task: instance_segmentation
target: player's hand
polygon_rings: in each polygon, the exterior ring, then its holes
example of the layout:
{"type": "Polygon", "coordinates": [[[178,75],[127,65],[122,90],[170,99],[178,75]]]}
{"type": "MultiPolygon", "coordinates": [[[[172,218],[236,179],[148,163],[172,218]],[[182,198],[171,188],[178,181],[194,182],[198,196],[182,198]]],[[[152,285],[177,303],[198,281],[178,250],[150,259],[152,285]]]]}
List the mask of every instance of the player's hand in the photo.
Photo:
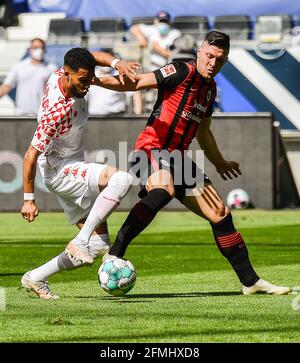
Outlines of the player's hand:
{"type": "Polygon", "coordinates": [[[120,81],[124,86],[124,76],[126,76],[133,82],[137,81],[136,80],[137,70],[139,69],[140,65],[139,63],[135,62],[125,62],[127,61],[120,60],[120,61],[116,63],[115,69],[119,72],[119,77],[120,81]]]}
{"type": "Polygon", "coordinates": [[[216,168],[217,171],[221,176],[224,180],[231,179],[233,179],[233,177],[237,178],[238,176],[242,174],[239,168],[239,163],[238,163],[234,161],[226,161],[225,159],[225,161],[217,165],[216,168]]]}
{"type": "Polygon", "coordinates": [[[23,207],[22,208],[21,213],[24,219],[28,221],[29,223],[35,220],[39,213],[39,211],[34,201],[24,201],[23,207]]]}

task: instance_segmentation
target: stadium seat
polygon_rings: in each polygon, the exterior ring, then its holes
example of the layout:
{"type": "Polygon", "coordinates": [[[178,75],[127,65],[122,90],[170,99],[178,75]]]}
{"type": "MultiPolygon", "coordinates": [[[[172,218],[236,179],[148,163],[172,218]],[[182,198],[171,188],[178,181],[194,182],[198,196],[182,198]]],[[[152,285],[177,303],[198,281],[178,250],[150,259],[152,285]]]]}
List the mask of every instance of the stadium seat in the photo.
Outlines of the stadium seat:
{"type": "Polygon", "coordinates": [[[182,33],[183,34],[192,34],[196,41],[199,40],[204,39],[206,32],[207,34],[208,28],[208,18],[205,16],[176,16],[173,21],[173,27],[179,29],[182,33]]]}
{"type": "Polygon", "coordinates": [[[101,33],[106,32],[104,33],[111,32],[124,32],[126,29],[126,23],[124,18],[110,18],[106,17],[104,18],[97,18],[91,19],[90,26],[90,31],[96,33],[101,33]]]}
{"type": "Polygon", "coordinates": [[[182,61],[187,62],[191,60],[196,60],[197,46],[197,45],[194,38],[191,34],[183,34],[183,35],[177,38],[174,42],[174,49],[170,60],[171,62],[176,61],[182,61]]]}
{"type": "Polygon", "coordinates": [[[140,24],[153,25],[154,21],[156,17],[152,16],[146,16],[144,17],[133,17],[131,21],[131,25],[140,24]]]}
{"type": "Polygon", "coordinates": [[[91,19],[90,25],[89,40],[89,46],[97,45],[102,47],[113,48],[115,41],[123,40],[126,34],[126,23],[124,18],[116,18],[112,17],[108,18],[95,18],[91,19]]]}
{"type": "Polygon", "coordinates": [[[48,44],[66,44],[81,45],[84,33],[84,24],[82,18],[66,18],[64,19],[53,19],[50,21],[48,37],[48,44]]]}
{"type": "Polygon", "coordinates": [[[17,18],[15,15],[15,13],[12,1],[6,1],[0,1],[0,27],[2,27],[6,28],[13,25],[17,25],[17,18]]]}
{"type": "Polygon", "coordinates": [[[258,16],[256,20],[255,27],[255,37],[257,41],[262,42],[270,43],[279,42],[282,40],[283,36],[291,33],[292,25],[292,20],[291,16],[287,15],[268,15],[264,16],[258,16]]]}
{"type": "Polygon", "coordinates": [[[215,18],[214,29],[217,30],[221,31],[229,35],[232,41],[233,40],[246,40],[250,38],[250,20],[249,16],[237,15],[239,16],[216,16],[215,18]]]}
{"type": "Polygon", "coordinates": [[[205,16],[175,16],[174,20],[173,21],[173,27],[180,30],[182,34],[191,34],[194,38],[196,41],[201,40],[203,40],[208,30],[208,18],[205,16]]]}

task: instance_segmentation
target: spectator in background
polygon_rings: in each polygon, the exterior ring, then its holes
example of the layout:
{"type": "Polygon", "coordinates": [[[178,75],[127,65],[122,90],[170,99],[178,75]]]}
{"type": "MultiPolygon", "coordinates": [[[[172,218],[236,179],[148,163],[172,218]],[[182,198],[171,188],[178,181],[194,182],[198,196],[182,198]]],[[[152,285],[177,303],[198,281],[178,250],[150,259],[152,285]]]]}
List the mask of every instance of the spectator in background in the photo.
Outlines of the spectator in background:
{"type": "Polygon", "coordinates": [[[157,19],[155,20],[154,25],[136,24],[130,27],[130,31],[136,38],[138,40],[140,47],[144,48],[148,46],[150,51],[150,72],[165,65],[168,61],[172,54],[171,50],[175,40],[181,35],[180,30],[171,28],[171,19],[170,14],[164,11],[160,11],[157,15],[157,19]]]}
{"type": "Polygon", "coordinates": [[[49,64],[44,61],[45,49],[45,42],[39,38],[35,38],[31,40],[29,51],[29,56],[14,65],[5,78],[3,83],[0,87],[0,97],[1,97],[10,92],[14,88],[16,88],[16,115],[37,115],[40,103],[43,93],[45,84],[52,72],[56,70],[57,66],[53,64],[49,64]]]}
{"type": "MultiPolygon", "coordinates": [[[[126,108],[126,97],[125,93],[110,90],[95,86],[91,86],[88,95],[87,93],[88,107],[88,111],[90,115],[99,115],[120,114],[125,112],[126,108]]],[[[98,77],[112,76],[115,75],[114,69],[110,67],[103,67],[97,66],[95,69],[95,75],[98,77]]]]}
{"type": "MultiPolygon", "coordinates": [[[[130,92],[124,93],[107,89],[100,87],[95,86],[91,86],[88,95],[87,93],[88,107],[88,111],[90,115],[113,115],[122,114],[127,111],[127,98],[131,97],[133,104],[133,112],[136,114],[142,114],[142,101],[140,92],[130,92]]],[[[109,67],[103,67],[97,66],[95,69],[95,75],[98,77],[113,76],[117,74],[117,73],[113,68],[109,67]]]]}

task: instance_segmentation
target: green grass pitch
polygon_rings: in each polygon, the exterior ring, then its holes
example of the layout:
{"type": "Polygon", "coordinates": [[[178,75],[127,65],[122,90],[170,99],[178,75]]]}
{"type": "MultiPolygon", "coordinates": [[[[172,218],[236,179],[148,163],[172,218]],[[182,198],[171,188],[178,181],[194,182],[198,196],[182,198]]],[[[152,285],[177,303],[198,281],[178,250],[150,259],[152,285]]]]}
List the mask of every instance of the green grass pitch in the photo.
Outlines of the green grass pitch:
{"type": "MultiPolygon", "coordinates": [[[[56,301],[44,301],[20,288],[20,278],[25,271],[41,264],[60,253],[76,232],[75,227],[69,226],[63,213],[42,213],[34,223],[27,224],[18,213],[1,213],[0,246],[0,285],[6,296],[6,308],[0,311],[0,342],[300,342],[300,296],[291,294],[284,296],[268,296],[264,295],[242,296],[238,279],[227,262],[220,254],[214,242],[211,231],[207,222],[189,212],[161,212],[151,226],[132,243],[126,255],[135,265],[138,275],[136,285],[127,296],[116,298],[108,295],[98,286],[97,275],[100,260],[96,261],[93,266],[60,273],[50,278],[50,287],[62,297],[56,301]]],[[[300,286],[300,211],[249,211],[234,212],[235,225],[244,237],[254,266],[260,276],[274,283],[293,286],[300,286]]],[[[127,214],[120,212],[112,215],[108,221],[112,240],[127,214]]]]}

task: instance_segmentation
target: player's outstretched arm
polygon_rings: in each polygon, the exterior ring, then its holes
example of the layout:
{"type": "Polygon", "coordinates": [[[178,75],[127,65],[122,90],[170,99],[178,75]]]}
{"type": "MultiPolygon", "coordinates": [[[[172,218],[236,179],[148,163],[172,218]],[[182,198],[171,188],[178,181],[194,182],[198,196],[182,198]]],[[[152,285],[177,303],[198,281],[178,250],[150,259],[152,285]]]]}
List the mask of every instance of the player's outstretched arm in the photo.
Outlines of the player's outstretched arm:
{"type": "Polygon", "coordinates": [[[23,173],[24,195],[24,203],[22,208],[21,213],[24,219],[26,219],[29,223],[33,221],[38,214],[38,209],[35,203],[34,194],[34,182],[36,174],[36,166],[38,157],[41,153],[37,150],[31,145],[30,145],[26,152],[24,156],[23,173]]]}
{"type": "Polygon", "coordinates": [[[215,165],[217,171],[221,176],[225,180],[230,179],[238,177],[238,175],[241,175],[241,172],[239,168],[239,163],[232,161],[228,161],[224,159],[218,147],[215,139],[210,129],[211,122],[211,118],[203,118],[199,126],[197,131],[196,138],[201,148],[204,152],[206,157],[215,165]]]}
{"type": "Polygon", "coordinates": [[[134,82],[130,79],[125,76],[123,85],[119,76],[111,77],[101,77],[99,78],[95,77],[93,84],[99,86],[109,89],[122,92],[123,91],[135,91],[144,89],[148,89],[157,88],[157,81],[155,76],[153,72],[149,73],[140,74],[136,76],[136,81],[134,82]]]}
{"type": "Polygon", "coordinates": [[[112,54],[104,52],[97,51],[92,53],[96,61],[97,65],[102,66],[108,66],[108,67],[112,66],[119,72],[121,83],[124,84],[124,76],[127,76],[134,84],[135,80],[136,72],[139,69],[140,65],[139,63],[132,61],[129,62],[125,61],[115,58],[112,54]],[[114,66],[113,62],[115,62],[114,66]]]}

